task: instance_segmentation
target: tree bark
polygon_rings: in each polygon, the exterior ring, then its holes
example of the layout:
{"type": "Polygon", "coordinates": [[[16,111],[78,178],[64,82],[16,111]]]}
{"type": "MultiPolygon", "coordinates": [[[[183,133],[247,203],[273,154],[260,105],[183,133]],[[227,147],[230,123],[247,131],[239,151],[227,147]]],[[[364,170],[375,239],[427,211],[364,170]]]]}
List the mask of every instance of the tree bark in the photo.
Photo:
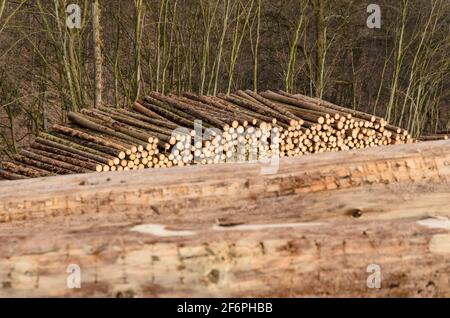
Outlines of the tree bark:
{"type": "Polygon", "coordinates": [[[20,150],[20,155],[40,162],[45,163],[54,167],[58,169],[60,168],[65,169],[74,173],[85,173],[90,172],[89,170],[63,161],[57,160],[56,158],[52,158],[45,155],[33,152],[28,150],[24,149],[20,150]]]}
{"type": "Polygon", "coordinates": [[[28,166],[24,166],[20,164],[11,162],[1,162],[0,165],[0,169],[19,175],[21,175],[33,178],[45,177],[55,175],[47,171],[29,167],[28,166]]]}
{"type": "Polygon", "coordinates": [[[75,166],[77,166],[85,169],[88,171],[96,171],[97,167],[97,164],[93,162],[89,161],[85,160],[87,159],[82,160],[78,159],[81,157],[75,158],[76,155],[69,153],[65,152],[64,151],[65,155],[59,154],[53,152],[49,152],[37,149],[34,144],[31,148],[33,152],[42,156],[44,156],[55,159],[62,162],[66,162],[75,166]]]}
{"type": "Polygon", "coordinates": [[[271,175],[261,175],[261,164],[240,164],[186,168],[181,178],[178,169],[131,172],[125,180],[121,174],[98,175],[94,174],[10,182],[0,194],[0,290],[0,296],[33,296],[238,297],[300,297],[304,296],[341,297],[450,297],[450,287],[448,283],[450,243],[449,217],[450,141],[434,142],[361,150],[356,157],[352,152],[330,153],[317,157],[295,158],[281,161],[278,172],[271,175]],[[81,272],[81,289],[68,289],[66,269],[71,264],[79,265],[81,272]],[[380,288],[370,288],[372,270],[374,265],[381,271],[380,288]]]}
{"type": "Polygon", "coordinates": [[[102,33],[102,29],[100,20],[101,16],[101,12],[99,2],[99,0],[92,0],[92,16],[93,38],[94,54],[95,76],[95,107],[103,106],[103,100],[102,96],[104,87],[103,68],[103,57],[102,50],[103,44],[102,33]]]}
{"type": "Polygon", "coordinates": [[[42,144],[56,147],[69,152],[74,152],[79,155],[84,156],[96,161],[100,162],[104,164],[109,164],[114,158],[111,156],[107,156],[92,149],[86,148],[81,145],[75,144],[67,140],[62,139],[48,134],[41,133],[35,141],[42,144]]]}
{"type": "Polygon", "coordinates": [[[69,135],[73,137],[75,137],[86,140],[87,141],[99,144],[103,146],[116,149],[120,151],[125,151],[128,149],[120,145],[109,140],[108,140],[91,135],[85,132],[80,131],[72,128],[63,126],[61,125],[56,124],[51,128],[55,131],[69,135]]]}
{"type": "Polygon", "coordinates": [[[21,155],[14,155],[13,158],[15,160],[29,166],[55,173],[56,174],[64,175],[68,174],[72,174],[75,172],[74,171],[63,168],[61,168],[58,166],[37,160],[21,155]]]}
{"type": "Polygon", "coordinates": [[[138,145],[142,145],[145,146],[147,142],[143,141],[128,134],[123,133],[107,126],[104,122],[94,119],[95,118],[85,116],[81,114],[71,112],[67,115],[71,121],[79,125],[93,130],[98,132],[103,133],[123,139],[138,145]]]}
{"type": "Polygon", "coordinates": [[[27,179],[30,177],[24,176],[25,175],[15,173],[1,169],[0,170],[0,177],[1,179],[12,180],[16,180],[27,179]]]}

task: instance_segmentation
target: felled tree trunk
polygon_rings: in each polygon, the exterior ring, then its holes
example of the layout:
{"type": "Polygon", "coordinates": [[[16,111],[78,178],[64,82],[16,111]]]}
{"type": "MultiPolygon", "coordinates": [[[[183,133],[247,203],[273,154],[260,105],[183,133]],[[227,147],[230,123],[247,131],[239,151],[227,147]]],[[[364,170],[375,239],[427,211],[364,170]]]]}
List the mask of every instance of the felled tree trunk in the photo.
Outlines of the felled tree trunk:
{"type": "Polygon", "coordinates": [[[449,297],[450,249],[450,141],[440,141],[418,144],[397,146],[282,160],[275,174],[263,175],[259,164],[236,164],[97,175],[79,175],[10,182],[0,194],[0,296],[71,296],[224,297],[375,296],[426,296],[449,297]],[[80,268],[81,289],[69,289],[66,281],[77,278],[67,269],[80,268]]]}

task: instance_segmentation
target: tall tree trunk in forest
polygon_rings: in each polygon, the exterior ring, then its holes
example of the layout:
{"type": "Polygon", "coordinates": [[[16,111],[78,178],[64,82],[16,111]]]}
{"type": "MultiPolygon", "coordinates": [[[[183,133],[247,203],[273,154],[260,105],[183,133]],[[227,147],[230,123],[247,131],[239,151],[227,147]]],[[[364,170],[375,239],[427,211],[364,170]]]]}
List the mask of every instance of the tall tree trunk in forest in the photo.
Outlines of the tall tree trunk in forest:
{"type": "Polygon", "coordinates": [[[0,20],[2,16],[5,8],[6,2],[6,0],[1,0],[0,3],[0,20]]]}
{"type": "Polygon", "coordinates": [[[295,26],[295,30],[293,30],[293,36],[289,44],[288,62],[285,73],[284,84],[286,92],[292,92],[294,84],[295,64],[296,66],[297,49],[300,37],[302,33],[302,29],[304,24],[305,10],[306,10],[307,2],[303,3],[301,0],[300,6],[300,10],[297,15],[297,20],[295,26]]]}
{"type": "Polygon", "coordinates": [[[234,71],[239,54],[241,46],[246,30],[248,26],[251,13],[253,9],[254,1],[256,0],[251,0],[245,7],[240,1],[236,7],[236,20],[232,37],[230,60],[228,68],[228,74],[227,94],[228,96],[231,92],[234,79],[234,71]],[[240,20],[243,14],[242,25],[240,20]]]}
{"type": "Polygon", "coordinates": [[[135,10],[135,68],[134,73],[135,71],[133,90],[133,102],[138,98],[140,94],[141,84],[141,56],[142,36],[142,32],[144,20],[143,5],[143,0],[134,0],[135,10]]]}
{"type": "Polygon", "coordinates": [[[256,93],[258,89],[257,80],[258,82],[258,64],[259,50],[260,38],[261,16],[261,0],[257,0],[257,4],[256,9],[255,16],[254,20],[252,24],[252,28],[253,30],[253,24],[256,23],[255,30],[255,41],[253,38],[252,30],[250,31],[250,36],[249,36],[252,55],[253,68],[252,73],[253,89],[256,93]]]}
{"type": "Polygon", "coordinates": [[[386,112],[386,118],[389,122],[395,115],[395,106],[397,93],[398,83],[400,75],[400,71],[402,66],[402,62],[404,55],[404,35],[406,26],[407,10],[409,0],[402,0],[401,9],[401,20],[398,27],[396,31],[397,40],[396,46],[395,61],[390,90],[390,96],[389,101],[386,112]]]}
{"type": "Polygon", "coordinates": [[[5,108],[10,126],[10,133],[11,145],[10,150],[14,153],[18,153],[18,149],[16,139],[16,134],[14,122],[14,116],[13,111],[10,106],[6,106],[5,108]]]}
{"type": "Polygon", "coordinates": [[[217,95],[219,76],[220,68],[223,52],[224,43],[226,34],[228,28],[228,24],[231,4],[230,0],[225,0],[224,3],[224,10],[223,23],[222,32],[218,46],[218,50],[215,67],[214,84],[213,95],[217,95]]]}
{"type": "Polygon", "coordinates": [[[325,5],[324,0],[313,0],[312,5],[314,14],[316,31],[316,62],[315,85],[315,93],[316,97],[322,98],[324,90],[325,59],[326,58],[327,40],[326,41],[327,32],[325,12],[325,5]]]}
{"type": "Polygon", "coordinates": [[[100,21],[100,17],[101,13],[100,11],[99,0],[93,0],[92,4],[93,42],[94,47],[95,69],[95,99],[94,103],[96,108],[102,106],[102,102],[103,82],[103,65],[102,44],[103,46],[102,37],[102,33],[100,21]]]}

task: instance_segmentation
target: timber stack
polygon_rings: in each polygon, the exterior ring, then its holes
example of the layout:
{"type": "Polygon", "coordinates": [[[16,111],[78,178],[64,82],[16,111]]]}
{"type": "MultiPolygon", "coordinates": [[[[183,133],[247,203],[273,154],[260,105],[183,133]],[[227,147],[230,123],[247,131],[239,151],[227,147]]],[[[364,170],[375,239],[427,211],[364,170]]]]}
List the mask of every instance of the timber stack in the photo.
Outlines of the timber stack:
{"type": "Polygon", "coordinates": [[[257,93],[250,90],[240,91],[230,95],[202,96],[187,92],[180,96],[153,92],[134,103],[132,109],[122,109],[109,107],[84,109],[78,113],[68,113],[69,124],[54,124],[50,132],[41,133],[30,147],[23,149],[9,161],[0,163],[0,179],[20,179],[79,173],[135,170],[149,168],[163,168],[196,164],[216,164],[230,162],[249,162],[277,157],[293,157],[317,153],[342,151],[387,145],[410,143],[414,141],[405,129],[388,124],[383,118],[333,104],[323,100],[298,94],[294,95],[281,91],[268,91],[257,93]]]}

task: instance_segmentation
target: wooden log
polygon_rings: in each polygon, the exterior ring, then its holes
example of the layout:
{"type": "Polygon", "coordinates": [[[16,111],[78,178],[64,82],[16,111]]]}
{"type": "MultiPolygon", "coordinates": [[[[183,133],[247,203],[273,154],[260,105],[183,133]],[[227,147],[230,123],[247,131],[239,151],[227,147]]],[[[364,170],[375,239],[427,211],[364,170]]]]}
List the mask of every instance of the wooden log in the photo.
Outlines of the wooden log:
{"type": "Polygon", "coordinates": [[[50,164],[24,156],[20,155],[14,155],[13,158],[15,160],[29,166],[38,168],[42,170],[44,170],[58,174],[64,175],[69,174],[73,174],[73,172],[74,171],[63,168],[61,168],[58,166],[50,164]]]}
{"type": "Polygon", "coordinates": [[[322,105],[329,108],[345,113],[350,114],[355,117],[370,121],[371,122],[378,122],[383,125],[387,124],[383,118],[372,115],[359,111],[344,107],[336,105],[330,102],[319,99],[306,96],[301,94],[297,94],[293,95],[282,91],[277,91],[285,96],[289,96],[294,98],[301,99],[317,103],[318,105],[322,105]]]}
{"type": "Polygon", "coordinates": [[[261,92],[260,95],[268,99],[285,104],[292,105],[301,108],[318,112],[333,114],[337,113],[340,114],[346,114],[345,112],[332,109],[326,107],[322,105],[317,104],[310,101],[306,101],[297,99],[292,96],[287,96],[270,91],[265,92],[261,92]]]}
{"type": "MultiPolygon", "coordinates": [[[[156,297],[298,297],[302,296],[395,297],[448,297],[450,293],[447,274],[448,264],[445,260],[449,230],[432,228],[426,224],[440,223],[437,219],[390,220],[369,222],[303,223],[290,223],[281,221],[262,224],[250,224],[187,228],[180,226],[167,226],[150,223],[134,226],[129,222],[119,227],[113,224],[101,231],[93,231],[85,227],[74,233],[67,230],[61,233],[50,230],[19,237],[20,246],[7,237],[4,242],[13,247],[12,257],[1,257],[0,262],[0,272],[10,288],[0,287],[0,296],[7,297],[32,296],[36,297],[55,296],[156,297]],[[70,264],[78,264],[82,272],[81,289],[68,289],[64,279],[69,275],[62,275],[59,267],[67,268],[70,264]],[[368,288],[373,268],[373,263],[381,272],[380,288],[368,288]],[[36,270],[40,278],[39,288],[34,288],[32,278],[36,278],[36,270]],[[44,239],[39,247],[33,240],[52,236],[53,242],[44,239]],[[16,265],[13,270],[14,275],[7,277],[7,270],[11,271],[12,265],[16,265]],[[25,262],[28,273],[23,267],[25,262]]],[[[3,247],[0,253],[6,255],[3,247]]]]}
{"type": "MultiPolygon", "coordinates": [[[[242,113],[247,116],[252,117],[258,121],[265,126],[267,123],[278,124],[276,119],[272,117],[266,116],[262,114],[257,112],[253,112],[252,110],[246,108],[240,107],[225,99],[223,99],[216,97],[208,97],[211,99],[220,104],[224,105],[228,105],[228,107],[232,107],[232,106],[236,107],[237,111],[242,113]]],[[[280,126],[287,129],[289,125],[283,123],[279,123],[280,126]]]]}
{"type": "Polygon", "coordinates": [[[154,125],[162,127],[173,130],[179,127],[180,126],[166,119],[162,120],[151,118],[147,116],[143,115],[140,114],[140,113],[127,110],[123,109],[119,109],[115,110],[112,110],[112,112],[116,112],[139,120],[154,125]]]}
{"type": "Polygon", "coordinates": [[[449,139],[447,134],[436,134],[434,135],[430,135],[420,136],[418,139],[421,141],[430,141],[441,140],[445,140],[449,139]]]}
{"type": "Polygon", "coordinates": [[[449,297],[448,273],[450,266],[448,261],[450,232],[448,225],[450,199],[448,195],[450,143],[446,141],[395,146],[380,150],[376,148],[347,153],[328,153],[318,157],[293,158],[282,160],[278,172],[263,176],[260,164],[240,164],[183,168],[183,179],[180,183],[180,169],[129,172],[125,174],[87,175],[10,182],[6,190],[0,193],[0,270],[0,296],[54,296],[219,297],[370,296],[449,297]],[[67,289],[65,270],[70,263],[80,265],[82,281],[80,289],[67,289]],[[381,288],[370,288],[367,284],[372,273],[368,270],[373,263],[381,272],[381,288]]]}
{"type": "Polygon", "coordinates": [[[21,174],[11,172],[6,170],[0,169],[0,176],[2,179],[9,180],[18,180],[25,179],[30,178],[26,176],[21,174]]]}
{"type": "Polygon", "coordinates": [[[250,90],[246,90],[245,93],[255,99],[259,102],[277,111],[281,114],[284,114],[288,116],[292,119],[299,121],[302,119],[296,116],[296,115],[291,113],[288,108],[281,105],[273,102],[250,90]]]}
{"type": "Polygon", "coordinates": [[[103,114],[108,115],[115,120],[136,128],[147,131],[147,132],[155,137],[157,137],[161,140],[168,142],[170,138],[172,131],[169,129],[157,126],[138,120],[134,118],[128,118],[123,115],[119,115],[102,111],[103,114]]]}
{"type": "MultiPolygon", "coordinates": [[[[187,167],[183,169],[168,169],[165,173],[155,174],[151,171],[142,172],[136,179],[123,175],[114,182],[101,183],[96,180],[104,180],[104,176],[88,175],[80,175],[57,188],[58,178],[48,178],[49,187],[57,190],[69,198],[70,213],[76,213],[82,204],[96,212],[99,203],[109,205],[109,196],[118,207],[116,212],[121,214],[121,208],[131,200],[137,204],[128,211],[139,214],[148,207],[148,199],[158,208],[164,209],[168,199],[174,200],[170,203],[185,209],[195,208],[192,204],[206,208],[214,201],[230,208],[235,206],[223,192],[238,199],[269,197],[287,199],[283,197],[293,193],[306,194],[324,191],[328,189],[353,189],[361,186],[375,184],[396,184],[400,182],[422,181],[429,184],[443,182],[450,177],[450,170],[447,164],[450,154],[450,141],[436,141],[430,142],[334,153],[281,160],[277,172],[266,177],[260,173],[263,165],[255,163],[251,164],[220,165],[212,167],[187,167]],[[209,195],[194,202],[187,199],[199,193],[197,187],[190,187],[186,190],[185,183],[205,182],[209,195]],[[98,184],[94,192],[78,184],[87,178],[98,184]],[[164,197],[154,196],[164,188],[164,197]],[[144,194],[142,189],[154,189],[144,194]],[[180,183],[180,171],[184,176],[180,183]],[[271,183],[264,183],[268,177],[271,183]],[[255,185],[248,188],[248,182],[255,185]],[[80,195],[85,199],[79,202],[80,195]],[[129,195],[118,195],[125,193],[129,195]]],[[[13,194],[20,188],[10,187],[7,191],[0,193],[0,224],[4,219],[13,220],[16,214],[19,219],[26,211],[33,211],[33,207],[17,206],[11,209],[7,206],[2,206],[4,196],[9,195],[19,202],[26,196],[30,200],[33,196],[32,184],[40,188],[41,182],[30,184],[30,189],[25,189],[15,198],[13,194]]],[[[67,212],[66,200],[49,203],[56,216],[67,212]]],[[[35,198],[44,200],[53,199],[54,193],[44,196],[40,193],[35,198]]],[[[442,206],[440,212],[450,213],[446,205],[439,201],[442,206]]],[[[326,201],[320,203],[320,207],[326,214],[326,201]]],[[[189,222],[190,216],[185,219],[178,215],[176,220],[189,222]]],[[[446,200],[450,199],[445,187],[446,200]]],[[[339,201],[332,206],[338,207],[339,201]]],[[[343,212],[346,208],[336,209],[343,212]]],[[[374,202],[380,199],[374,198],[374,202]]]]}
{"type": "Polygon", "coordinates": [[[79,156],[84,157],[99,163],[108,164],[111,162],[111,159],[88,152],[86,152],[77,148],[62,144],[56,141],[51,140],[39,137],[35,139],[36,143],[44,145],[50,147],[58,149],[71,153],[73,153],[79,156]]]}
{"type": "Polygon", "coordinates": [[[220,103],[213,99],[209,96],[202,96],[191,93],[186,92],[182,94],[184,95],[183,96],[191,100],[192,100],[204,103],[204,104],[212,106],[219,110],[227,111],[232,114],[235,113],[239,112],[240,108],[235,105],[231,104],[225,104],[220,103]]]}
{"type": "Polygon", "coordinates": [[[103,146],[116,149],[122,151],[127,151],[128,149],[119,144],[115,143],[110,140],[105,139],[94,136],[79,130],[68,127],[66,127],[61,125],[55,124],[52,128],[54,131],[62,133],[85,140],[90,142],[97,143],[103,146]]]}
{"type": "Polygon", "coordinates": [[[137,147],[146,145],[147,143],[141,141],[130,136],[125,136],[125,138],[120,136],[115,135],[115,136],[110,135],[96,131],[93,131],[89,129],[83,127],[77,126],[75,123],[74,125],[77,129],[91,134],[98,137],[110,140],[121,145],[125,148],[129,150],[126,151],[127,156],[131,152],[135,152],[137,151],[137,147]]]}
{"type": "Polygon", "coordinates": [[[108,127],[104,122],[85,116],[81,114],[71,112],[68,114],[68,118],[75,123],[86,128],[102,133],[117,137],[137,145],[141,144],[142,145],[146,145],[147,142],[135,137],[108,127]]]}
{"type": "Polygon", "coordinates": [[[74,173],[85,173],[90,172],[89,170],[63,161],[58,160],[54,158],[28,150],[22,148],[19,152],[22,156],[44,163],[57,167],[71,171],[74,173]]]}
{"type": "Polygon", "coordinates": [[[297,124],[296,121],[284,115],[278,113],[270,108],[263,106],[265,105],[253,103],[242,99],[237,96],[233,96],[221,94],[218,94],[218,97],[238,105],[265,116],[275,118],[288,125],[294,126],[297,124]]]}
{"type": "Polygon", "coordinates": [[[109,155],[107,156],[117,157],[121,159],[125,158],[126,154],[126,152],[124,151],[120,151],[115,148],[104,146],[95,142],[85,141],[87,140],[56,132],[52,131],[51,134],[53,136],[70,142],[75,144],[80,145],[86,148],[95,150],[96,151],[100,154],[109,155]]]}
{"type": "Polygon", "coordinates": [[[154,112],[159,114],[163,117],[168,119],[168,120],[177,124],[183,127],[194,127],[194,122],[195,118],[191,118],[189,115],[187,119],[185,116],[181,116],[177,113],[170,111],[163,107],[160,107],[154,104],[143,101],[142,104],[143,105],[154,112]]]}
{"type": "Polygon", "coordinates": [[[226,125],[226,123],[216,118],[211,118],[202,111],[193,107],[189,104],[161,94],[154,92],[149,94],[150,96],[161,101],[166,103],[174,108],[178,109],[184,113],[191,115],[193,118],[202,120],[203,121],[218,128],[221,128],[226,125]]]}
{"type": "Polygon", "coordinates": [[[39,138],[43,138],[68,147],[73,149],[77,149],[84,153],[89,153],[93,155],[97,158],[99,162],[101,157],[105,164],[112,165],[113,162],[116,161],[117,157],[113,155],[102,152],[88,146],[85,146],[67,138],[64,138],[50,134],[39,132],[39,138]]]}
{"type": "MultiPolygon", "coordinates": [[[[30,147],[36,151],[41,151],[54,155],[58,156],[59,155],[65,157],[69,157],[80,162],[82,162],[86,163],[86,168],[90,167],[91,164],[96,165],[101,164],[101,162],[92,159],[88,157],[77,154],[78,153],[68,151],[58,148],[44,144],[38,143],[40,142],[34,141],[36,142],[32,143],[30,147]]],[[[73,150],[69,148],[68,150],[73,150]]]]}
{"type": "Polygon", "coordinates": [[[10,162],[4,161],[6,162],[0,162],[0,168],[4,171],[8,171],[12,173],[25,176],[34,178],[45,177],[54,175],[54,174],[47,171],[34,168],[33,167],[25,166],[19,163],[10,162]]]}
{"type": "Polygon", "coordinates": [[[140,113],[145,115],[149,117],[150,118],[154,118],[158,120],[164,121],[168,119],[167,118],[151,110],[144,106],[143,107],[142,101],[137,101],[133,103],[133,109],[140,113]]]}
{"type": "Polygon", "coordinates": [[[44,151],[37,149],[33,145],[30,149],[35,153],[46,157],[55,159],[59,161],[68,163],[75,166],[82,168],[86,171],[85,172],[91,171],[95,171],[97,170],[97,166],[98,164],[89,160],[80,160],[78,156],[78,159],[73,157],[77,155],[71,154],[66,152],[65,155],[57,154],[58,153],[44,151]]]}
{"type": "Polygon", "coordinates": [[[99,119],[106,126],[113,130],[140,140],[145,143],[151,142],[149,141],[153,139],[153,136],[140,129],[134,128],[127,125],[119,122],[104,114],[99,111],[93,110],[83,109],[82,112],[83,114],[99,119]]]}
{"type": "Polygon", "coordinates": [[[230,103],[224,103],[220,101],[215,100],[211,97],[205,96],[199,96],[195,94],[191,93],[185,93],[182,95],[191,100],[198,101],[213,107],[220,111],[225,111],[236,118],[236,120],[247,121],[251,123],[255,118],[251,114],[242,111],[242,109],[230,103]]]}
{"type": "Polygon", "coordinates": [[[232,113],[222,109],[217,108],[213,106],[194,100],[190,99],[186,97],[183,97],[172,95],[169,96],[181,102],[188,103],[192,107],[202,112],[203,116],[206,116],[210,118],[220,118],[221,122],[226,124],[220,128],[225,130],[227,126],[231,123],[236,122],[242,124],[246,123],[248,126],[249,120],[250,122],[254,119],[249,116],[245,118],[240,114],[232,113]]]}

